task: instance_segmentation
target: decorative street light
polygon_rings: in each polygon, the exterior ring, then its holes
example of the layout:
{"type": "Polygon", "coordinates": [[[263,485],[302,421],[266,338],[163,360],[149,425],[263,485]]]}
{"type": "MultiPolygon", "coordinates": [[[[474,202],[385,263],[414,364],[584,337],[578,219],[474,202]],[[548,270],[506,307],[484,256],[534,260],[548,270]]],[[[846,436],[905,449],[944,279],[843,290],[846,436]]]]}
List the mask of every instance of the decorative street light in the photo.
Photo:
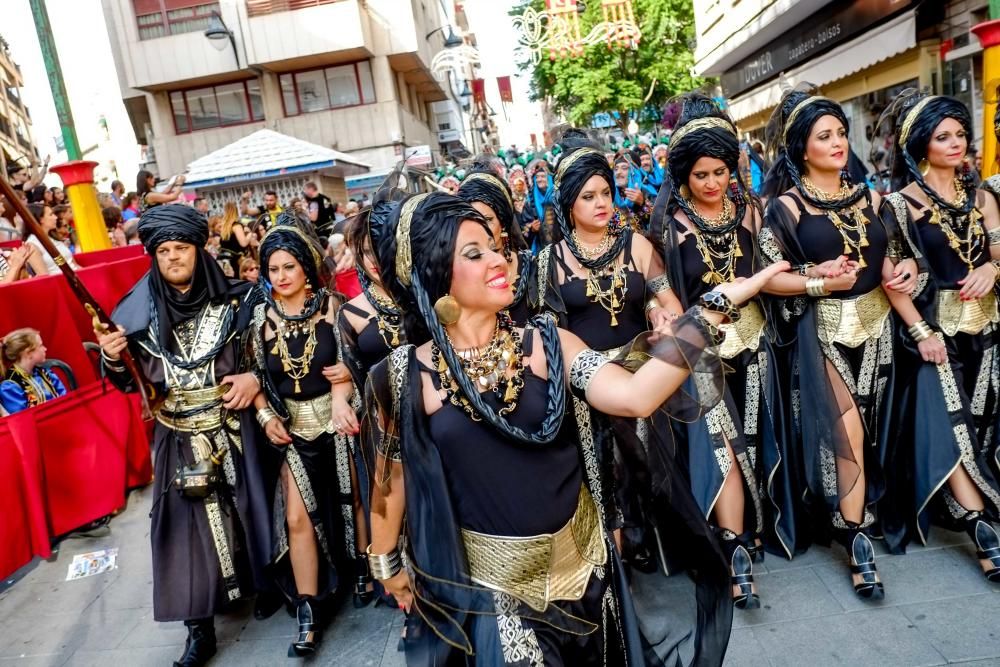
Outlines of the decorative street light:
{"type": "Polygon", "coordinates": [[[210,16],[208,26],[204,32],[204,36],[209,39],[214,48],[220,52],[225,49],[227,39],[232,47],[237,66],[240,67],[239,57],[237,51],[233,32],[227,26],[221,16],[217,11],[213,11],[210,16]]]}
{"type": "Polygon", "coordinates": [[[443,30],[447,27],[448,31],[448,35],[444,40],[443,44],[445,48],[452,48],[460,46],[464,43],[463,39],[454,33],[452,26],[448,25],[443,25],[435,29],[425,35],[425,40],[429,39],[434,34],[443,30]]]}

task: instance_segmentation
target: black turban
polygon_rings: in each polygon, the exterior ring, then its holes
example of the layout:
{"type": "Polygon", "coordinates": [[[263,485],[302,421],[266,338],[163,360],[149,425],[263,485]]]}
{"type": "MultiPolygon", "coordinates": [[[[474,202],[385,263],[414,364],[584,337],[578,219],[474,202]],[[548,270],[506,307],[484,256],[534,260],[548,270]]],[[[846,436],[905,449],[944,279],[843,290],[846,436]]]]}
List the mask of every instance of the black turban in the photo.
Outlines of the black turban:
{"type": "Polygon", "coordinates": [[[519,225],[514,224],[515,211],[509,186],[498,177],[495,171],[489,170],[478,170],[468,174],[459,189],[457,196],[468,203],[480,202],[489,206],[496,215],[502,231],[507,234],[510,241],[511,249],[516,252],[528,247],[521,234],[519,225]]]}
{"type": "Polygon", "coordinates": [[[668,168],[672,179],[676,187],[687,183],[692,167],[702,157],[710,157],[723,161],[733,175],[737,174],[740,148],[735,126],[709,97],[698,94],[690,94],[684,99],[680,117],[673,131],[668,158],[668,168]],[[700,119],[700,124],[691,124],[700,119]],[[703,119],[719,119],[713,121],[703,119]]]}
{"type": "Polygon", "coordinates": [[[266,281],[268,261],[270,257],[275,251],[282,250],[291,254],[302,267],[308,283],[315,292],[326,285],[321,274],[323,270],[323,256],[320,248],[315,241],[305,234],[295,224],[277,224],[266,234],[261,242],[259,251],[261,268],[260,277],[261,282],[266,281]]]}
{"type": "Polygon", "coordinates": [[[205,216],[190,206],[179,204],[163,204],[147,209],[141,216],[138,223],[138,237],[148,253],[152,255],[160,244],[169,241],[177,241],[191,244],[201,248],[208,242],[208,224],[205,216]]]}

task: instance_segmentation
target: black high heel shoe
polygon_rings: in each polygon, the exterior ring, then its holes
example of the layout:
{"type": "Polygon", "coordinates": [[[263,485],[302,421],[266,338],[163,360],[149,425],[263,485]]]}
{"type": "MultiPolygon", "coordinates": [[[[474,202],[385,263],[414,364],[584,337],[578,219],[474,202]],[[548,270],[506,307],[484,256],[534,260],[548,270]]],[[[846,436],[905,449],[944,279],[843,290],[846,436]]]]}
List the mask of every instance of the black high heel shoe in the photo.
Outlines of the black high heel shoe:
{"type": "Polygon", "coordinates": [[[367,606],[375,597],[375,593],[373,585],[373,579],[370,572],[367,556],[361,555],[355,558],[356,576],[355,586],[353,596],[353,606],[356,608],[362,608],[367,606]],[[370,591],[368,586],[373,586],[370,591]]]}
{"type": "Polygon", "coordinates": [[[978,559],[990,561],[992,567],[988,570],[984,570],[984,575],[989,582],[1000,583],[1000,537],[994,527],[982,517],[981,512],[969,512],[966,516],[966,531],[976,546],[976,554],[978,559]]]}
{"type": "Polygon", "coordinates": [[[765,560],[765,553],[762,542],[760,541],[758,537],[754,536],[745,546],[746,549],[750,556],[753,563],[763,563],[765,560]]]}
{"type": "Polygon", "coordinates": [[[185,621],[185,625],[188,629],[188,635],[185,645],[185,650],[180,659],[173,663],[174,667],[203,667],[217,651],[216,637],[213,618],[185,621]]]}
{"type": "Polygon", "coordinates": [[[850,570],[853,575],[860,575],[862,582],[854,584],[855,593],[862,598],[872,600],[879,600],[884,598],[884,587],[878,576],[873,545],[868,537],[858,529],[852,529],[849,534],[851,535],[847,548],[850,561],[850,570]]]}
{"type": "Polygon", "coordinates": [[[737,536],[732,531],[724,530],[720,534],[724,552],[729,560],[731,573],[731,585],[737,587],[739,592],[733,594],[733,604],[737,609],[750,610],[760,608],[759,596],[753,592],[753,560],[742,536],[737,536]]]}
{"type": "Polygon", "coordinates": [[[297,611],[298,632],[297,639],[289,646],[288,657],[306,657],[314,654],[318,645],[319,633],[313,607],[311,603],[312,597],[303,596],[298,600],[297,611]]]}

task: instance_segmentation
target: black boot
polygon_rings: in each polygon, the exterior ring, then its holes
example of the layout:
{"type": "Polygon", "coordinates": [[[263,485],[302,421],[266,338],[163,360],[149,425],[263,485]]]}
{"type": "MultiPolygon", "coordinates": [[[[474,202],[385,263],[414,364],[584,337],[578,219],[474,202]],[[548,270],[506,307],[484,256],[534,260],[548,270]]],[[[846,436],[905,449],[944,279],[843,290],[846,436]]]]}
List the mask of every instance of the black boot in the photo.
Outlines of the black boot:
{"type": "Polygon", "coordinates": [[[368,605],[376,595],[373,587],[370,591],[369,587],[374,583],[370,572],[368,560],[365,555],[356,556],[355,563],[355,569],[356,573],[355,588],[353,595],[353,606],[356,608],[362,608],[368,605]]]}
{"type": "Polygon", "coordinates": [[[753,576],[752,567],[753,561],[747,547],[752,542],[746,534],[737,536],[733,531],[722,529],[719,534],[723,550],[731,568],[731,584],[738,588],[739,592],[733,594],[733,605],[739,609],[758,609],[760,605],[759,597],[753,590],[753,576]]]}
{"type": "Polygon", "coordinates": [[[313,655],[317,648],[319,633],[314,611],[314,600],[309,596],[300,596],[297,606],[298,638],[289,646],[288,657],[303,657],[313,655]]]}
{"type": "Polygon", "coordinates": [[[1000,583],[1000,537],[994,527],[977,511],[967,512],[963,520],[967,533],[977,547],[976,556],[982,560],[989,560],[991,565],[990,569],[984,571],[984,575],[989,582],[1000,583]]]}
{"type": "Polygon", "coordinates": [[[851,522],[846,522],[849,529],[841,531],[840,538],[848,553],[852,582],[855,574],[861,576],[861,582],[853,584],[856,594],[863,599],[879,600],[884,598],[884,587],[879,577],[875,563],[874,547],[868,537],[858,524],[851,522]]]}
{"type": "Polygon", "coordinates": [[[188,629],[188,635],[185,646],[185,651],[179,660],[174,662],[174,667],[201,667],[207,663],[211,657],[215,655],[217,649],[214,618],[185,621],[185,625],[188,629]]]}

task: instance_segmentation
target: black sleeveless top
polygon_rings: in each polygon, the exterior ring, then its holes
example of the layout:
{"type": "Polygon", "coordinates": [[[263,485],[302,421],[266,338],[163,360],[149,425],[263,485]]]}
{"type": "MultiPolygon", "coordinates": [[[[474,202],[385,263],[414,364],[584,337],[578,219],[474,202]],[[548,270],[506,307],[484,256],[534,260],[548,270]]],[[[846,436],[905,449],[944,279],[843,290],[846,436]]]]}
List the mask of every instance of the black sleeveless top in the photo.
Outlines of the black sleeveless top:
{"type": "MultiPolygon", "coordinates": [[[[564,526],[575,511],[583,479],[578,450],[571,439],[560,434],[554,442],[546,445],[525,445],[513,442],[485,421],[473,421],[464,410],[447,401],[429,419],[430,435],[444,461],[448,487],[459,523],[463,528],[492,535],[511,536],[529,536],[555,532],[564,526]]],[[[536,430],[545,417],[547,382],[525,367],[524,385],[513,413],[507,416],[510,422],[526,431],[536,430]]],[[[482,395],[486,403],[496,410],[502,407],[501,398],[491,391],[482,395]]],[[[525,334],[524,352],[525,358],[530,357],[533,337],[525,334]]],[[[430,373],[434,386],[440,390],[438,374],[421,364],[422,371],[430,373]]]]}
{"type": "MultiPolygon", "coordinates": [[[[229,238],[225,239],[220,239],[220,247],[229,251],[235,256],[244,255],[247,251],[247,249],[241,246],[235,233],[231,231],[229,238]]],[[[242,224],[237,222],[233,224],[234,229],[238,225],[242,227],[242,224]]]]}
{"type": "MultiPolygon", "coordinates": [[[[961,289],[957,282],[966,278],[969,272],[968,266],[961,260],[956,252],[950,247],[948,239],[940,225],[930,224],[931,210],[921,202],[903,194],[903,198],[917,211],[924,209],[920,217],[912,222],[910,228],[917,237],[915,241],[921,249],[929,264],[937,285],[940,289],[961,289]]],[[[972,264],[977,268],[992,260],[985,234],[981,239],[982,246],[972,264]]],[[[960,238],[964,238],[964,233],[955,229],[960,238]]]]}
{"type": "MultiPolygon", "coordinates": [[[[702,276],[708,269],[698,249],[695,233],[691,231],[679,220],[672,218],[675,233],[684,236],[678,247],[687,305],[695,304],[702,295],[711,290],[716,286],[702,281],[702,276]]],[[[741,224],[736,231],[736,238],[743,255],[735,260],[735,277],[750,277],[753,273],[753,255],[754,251],[753,234],[741,224]]]]}
{"type": "MultiPolygon", "coordinates": [[[[281,359],[277,352],[277,340],[265,341],[267,370],[280,396],[297,400],[309,400],[324,394],[330,394],[331,384],[322,374],[323,367],[335,365],[338,361],[335,338],[332,325],[322,318],[315,323],[316,337],[316,345],[309,369],[305,377],[299,380],[301,392],[295,393],[294,389],[295,381],[283,370],[281,359]]],[[[285,340],[291,357],[300,357],[303,352],[308,333],[300,333],[285,340]]],[[[265,318],[265,328],[269,328],[277,335],[274,325],[269,318],[265,318]]]]}
{"type": "MultiPolygon", "coordinates": [[[[799,215],[797,230],[798,241],[808,261],[817,264],[834,259],[843,254],[844,240],[840,233],[825,213],[813,213],[807,210],[799,194],[793,191],[789,195],[797,204],[799,215]]],[[[888,235],[869,198],[862,211],[868,220],[866,227],[868,246],[861,249],[861,253],[868,265],[859,272],[857,280],[851,290],[838,291],[833,294],[832,298],[847,298],[869,293],[881,284],[881,272],[888,246],[888,235]]],[[[853,251],[847,259],[858,261],[857,256],[853,251]]]]}
{"type": "MultiPolygon", "coordinates": [[[[600,304],[591,300],[586,293],[587,280],[575,276],[562,255],[563,245],[555,245],[553,255],[567,277],[566,282],[560,283],[559,288],[567,313],[567,329],[579,337],[591,348],[600,351],[610,350],[628,344],[639,334],[647,330],[645,310],[645,276],[637,269],[631,254],[631,242],[623,250],[626,271],[625,275],[627,291],[623,310],[616,315],[618,326],[611,326],[611,314],[600,304]]],[[[599,278],[599,283],[604,290],[611,285],[611,276],[599,278]]]]}
{"type": "Polygon", "coordinates": [[[377,314],[369,313],[349,303],[345,303],[342,308],[355,315],[366,320],[366,324],[356,336],[357,341],[354,352],[361,364],[366,374],[380,361],[390,354],[392,349],[384,340],[378,329],[377,314]]]}

